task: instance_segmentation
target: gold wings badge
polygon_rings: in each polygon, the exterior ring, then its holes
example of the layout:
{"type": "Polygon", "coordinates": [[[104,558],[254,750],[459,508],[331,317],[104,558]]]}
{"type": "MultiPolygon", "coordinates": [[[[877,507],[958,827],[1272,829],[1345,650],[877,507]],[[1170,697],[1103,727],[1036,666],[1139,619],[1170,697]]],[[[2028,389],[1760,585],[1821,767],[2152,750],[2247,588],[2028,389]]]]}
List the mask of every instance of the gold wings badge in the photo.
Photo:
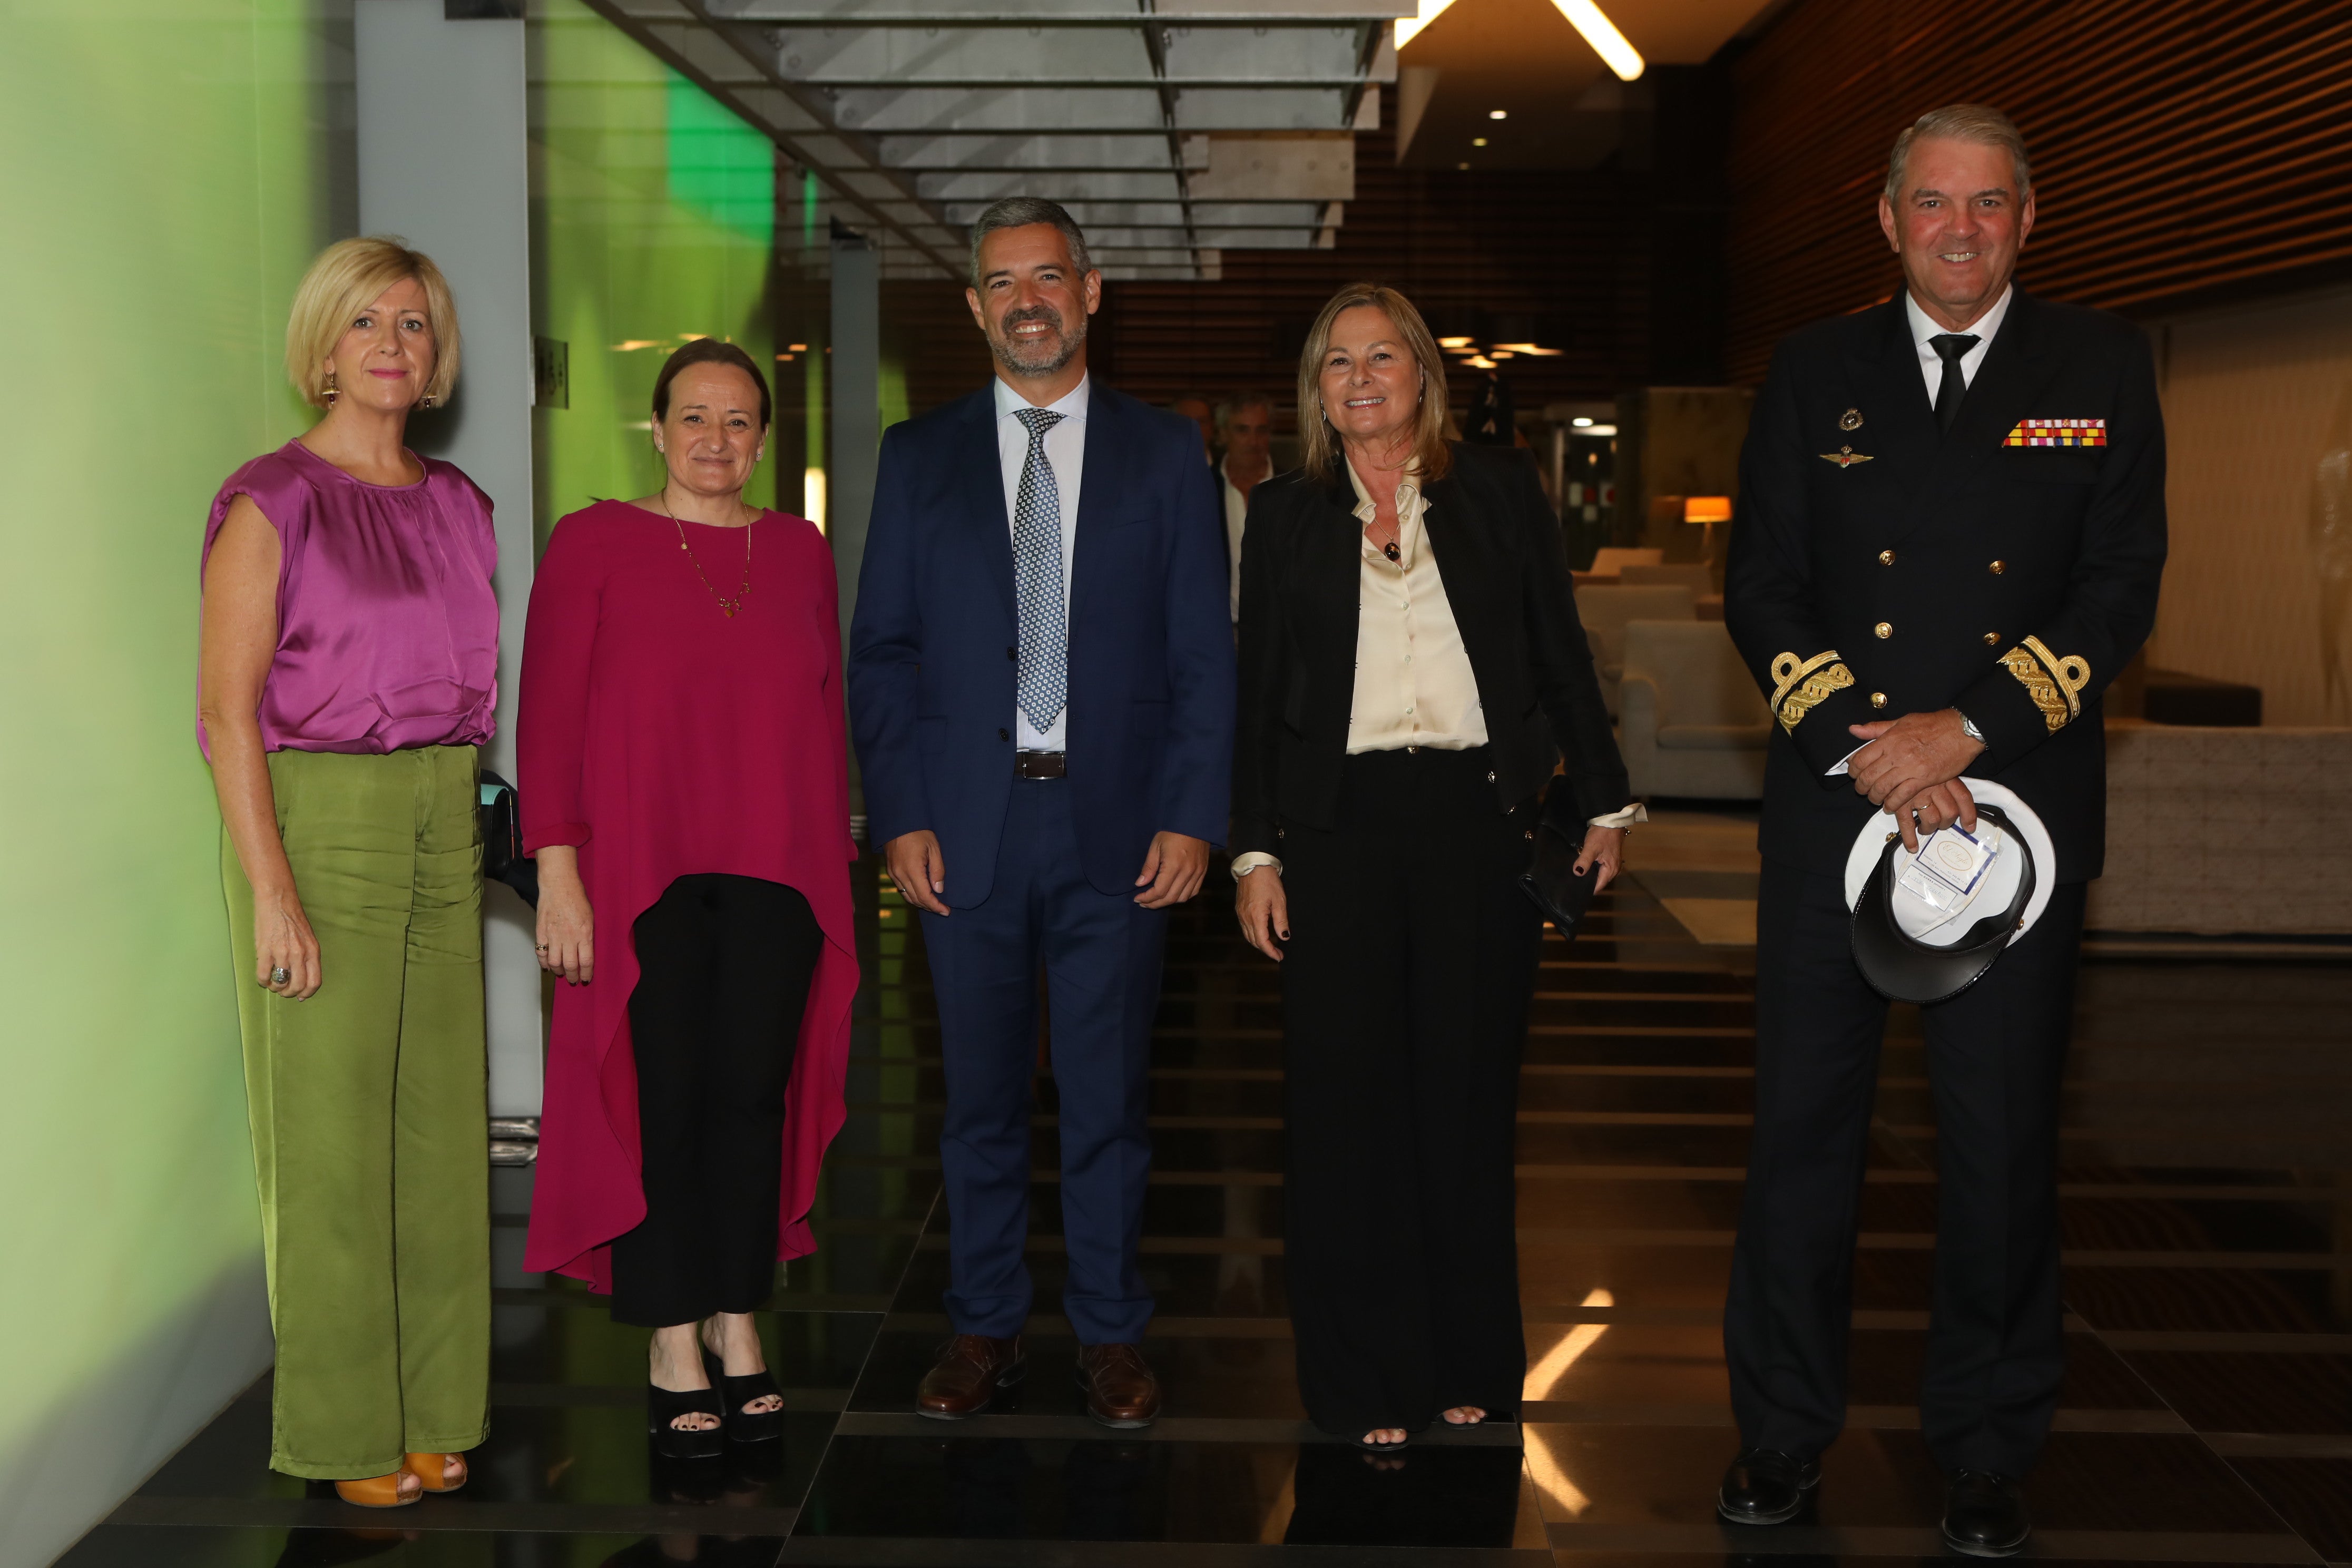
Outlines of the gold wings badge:
{"type": "Polygon", "coordinates": [[[1831,462],[1843,469],[1857,464],[1873,460],[1872,456],[1854,453],[1849,445],[1840,447],[1839,452],[1820,454],[1822,459],[1831,462]]]}

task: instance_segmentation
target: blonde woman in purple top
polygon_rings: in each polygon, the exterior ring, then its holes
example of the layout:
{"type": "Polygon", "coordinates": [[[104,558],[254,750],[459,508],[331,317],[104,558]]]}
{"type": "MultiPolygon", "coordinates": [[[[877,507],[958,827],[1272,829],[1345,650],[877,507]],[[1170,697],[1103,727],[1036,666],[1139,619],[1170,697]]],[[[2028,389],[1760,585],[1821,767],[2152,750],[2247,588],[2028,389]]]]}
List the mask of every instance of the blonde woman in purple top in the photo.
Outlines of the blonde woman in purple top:
{"type": "Polygon", "coordinates": [[[271,1467],[295,1476],[331,1480],[345,1501],[387,1508],[459,1487],[486,1429],[490,1318],[477,747],[492,734],[498,629],[490,502],[461,471],[404,447],[408,414],[446,400],[458,367],[458,327],[448,288],[432,260],[387,238],[360,238],[322,252],[299,287],[288,330],[289,376],[324,416],[306,435],[240,468],[215,497],[205,537],[198,726],[224,816],[223,859],[277,1352],[271,1467]]]}

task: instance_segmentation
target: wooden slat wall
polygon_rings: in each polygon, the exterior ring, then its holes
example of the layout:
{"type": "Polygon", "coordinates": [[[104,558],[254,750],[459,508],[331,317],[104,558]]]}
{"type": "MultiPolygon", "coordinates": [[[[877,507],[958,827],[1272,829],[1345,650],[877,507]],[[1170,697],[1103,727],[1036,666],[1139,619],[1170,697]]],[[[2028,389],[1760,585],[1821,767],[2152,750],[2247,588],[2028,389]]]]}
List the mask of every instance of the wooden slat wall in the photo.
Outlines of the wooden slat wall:
{"type": "Polygon", "coordinates": [[[993,372],[985,339],[971,319],[962,281],[885,279],[881,286],[882,342],[884,355],[905,366],[910,414],[919,414],[985,384],[993,372]]]}
{"type": "MultiPolygon", "coordinates": [[[[1443,334],[1447,316],[1471,310],[1547,321],[1538,341],[1566,351],[1559,357],[1512,361],[1505,373],[1521,408],[1557,399],[1611,396],[1646,363],[1649,345],[1647,231],[1628,218],[1637,195],[1619,174],[1545,172],[1435,173],[1397,167],[1389,133],[1360,137],[1356,194],[1331,251],[1227,251],[1217,283],[1113,283],[1107,305],[1117,338],[1109,374],[1124,389],[1158,403],[1192,389],[1213,396],[1245,388],[1272,395],[1286,426],[1296,396],[1297,343],[1328,296],[1348,283],[1367,279],[1397,287],[1443,334]]],[[[1468,405],[1465,384],[1452,389],[1457,412],[1468,405]]]]}
{"type": "Polygon", "coordinates": [[[2342,186],[2352,143],[2352,6],[2344,0],[2267,0],[2252,5],[2169,0],[1802,0],[1736,63],[1727,366],[1735,380],[1760,380],[1773,343],[1793,327],[1885,298],[1900,276],[1876,225],[1874,204],[1894,136],[1923,110],[1956,100],[1990,101],[2019,121],[2033,154],[2038,212],[2020,281],[2050,297],[2142,315],[2352,277],[2352,225],[2342,186]]]}
{"type": "MultiPolygon", "coordinates": [[[[1612,172],[1430,173],[1396,167],[1391,134],[1385,130],[1359,137],[1357,190],[1333,250],[1224,252],[1223,279],[1208,283],[1110,282],[1090,341],[1090,361],[1108,383],[1157,404],[1191,390],[1213,397],[1245,389],[1272,395],[1285,429],[1295,400],[1296,340],[1336,289],[1365,277],[1395,285],[1433,318],[1466,309],[1554,323],[1541,342],[1568,351],[1557,358],[1515,360],[1507,372],[1520,408],[1565,398],[1606,398],[1649,375],[1652,286],[1650,204],[1644,181],[1612,172]]],[[[902,344],[912,406],[918,412],[974,385],[984,374],[958,282],[887,285],[885,333],[902,344]]],[[[1466,392],[1455,387],[1455,407],[1466,407],[1466,392]]]]}

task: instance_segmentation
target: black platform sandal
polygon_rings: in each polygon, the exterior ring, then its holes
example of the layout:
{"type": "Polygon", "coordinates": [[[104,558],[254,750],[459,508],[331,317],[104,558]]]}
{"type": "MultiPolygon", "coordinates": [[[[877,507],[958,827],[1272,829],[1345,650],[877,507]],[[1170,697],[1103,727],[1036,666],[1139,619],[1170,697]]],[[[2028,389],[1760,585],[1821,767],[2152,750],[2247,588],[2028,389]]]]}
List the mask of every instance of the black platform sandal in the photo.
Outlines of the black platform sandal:
{"type": "Polygon", "coordinates": [[[647,1384],[648,1433],[657,1455],[677,1460],[717,1458],[723,1454],[725,1443],[724,1414],[717,1389],[672,1391],[647,1384]],[[698,1413],[717,1416],[723,1426],[699,1430],[683,1429],[671,1425],[678,1416],[698,1413]]]}
{"type": "Polygon", "coordinates": [[[713,1387],[724,1391],[724,1405],[721,1415],[726,1438],[737,1443],[754,1443],[774,1440],[782,1436],[783,1413],[780,1388],[768,1370],[742,1376],[725,1374],[722,1358],[711,1352],[707,1344],[701,1347],[706,1368],[713,1387]],[[761,1413],[746,1413],[744,1405],[766,1396],[775,1396],[779,1401],[777,1409],[761,1413]]]}

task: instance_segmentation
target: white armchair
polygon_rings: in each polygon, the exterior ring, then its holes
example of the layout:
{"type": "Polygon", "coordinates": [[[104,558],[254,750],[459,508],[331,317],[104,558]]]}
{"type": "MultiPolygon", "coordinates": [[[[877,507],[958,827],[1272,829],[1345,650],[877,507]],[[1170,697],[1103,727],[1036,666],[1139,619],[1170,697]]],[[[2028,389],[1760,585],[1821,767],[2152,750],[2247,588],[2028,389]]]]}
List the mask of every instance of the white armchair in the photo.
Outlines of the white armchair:
{"type": "Polygon", "coordinates": [[[1696,613],[1692,590],[1677,584],[1633,586],[1593,584],[1576,589],[1575,597],[1579,615],[1588,636],[1603,699],[1612,718],[1618,715],[1618,689],[1625,658],[1624,627],[1633,620],[1693,620],[1696,613]]]}
{"type": "Polygon", "coordinates": [[[1763,698],[1721,622],[1633,620],[1623,626],[1621,746],[1636,795],[1723,799],[1761,799],[1771,718],[1763,698]]]}

